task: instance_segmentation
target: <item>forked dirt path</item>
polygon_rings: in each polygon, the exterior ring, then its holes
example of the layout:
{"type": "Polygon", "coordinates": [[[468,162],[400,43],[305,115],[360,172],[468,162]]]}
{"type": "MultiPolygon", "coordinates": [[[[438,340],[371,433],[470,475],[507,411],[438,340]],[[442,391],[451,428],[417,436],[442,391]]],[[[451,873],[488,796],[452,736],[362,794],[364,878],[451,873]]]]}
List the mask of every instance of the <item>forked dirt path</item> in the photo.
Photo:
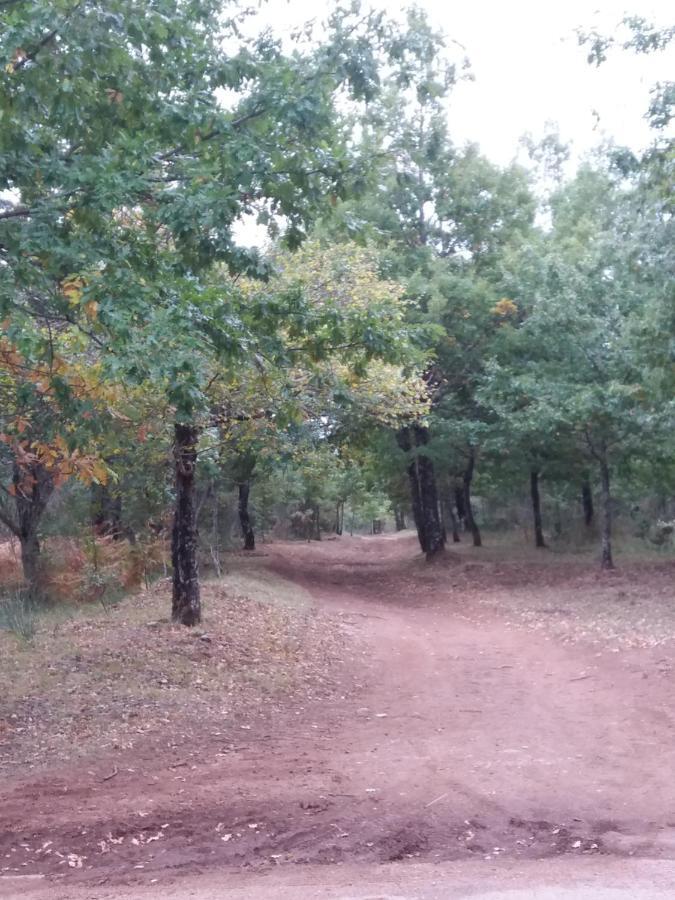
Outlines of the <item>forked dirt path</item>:
{"type": "Polygon", "coordinates": [[[15,780],[3,789],[1,853],[14,864],[21,857],[25,874],[57,875],[53,896],[68,897],[67,884],[164,884],[178,873],[205,871],[215,866],[282,867],[291,863],[387,863],[401,861],[497,860],[606,854],[675,858],[675,734],[672,679],[657,676],[653,656],[640,650],[615,653],[597,644],[567,644],[507,623],[505,616],[478,606],[466,589],[453,589],[453,568],[466,565],[460,558],[433,568],[416,559],[413,538],[385,538],[272,545],[265,563],[308,590],[344,624],[354,650],[344,672],[344,695],[319,707],[291,710],[267,733],[241,731],[241,743],[223,748],[223,739],[207,733],[185,762],[138,747],[125,759],[60,770],[15,780]],[[119,773],[102,781],[100,770],[119,773]]]}

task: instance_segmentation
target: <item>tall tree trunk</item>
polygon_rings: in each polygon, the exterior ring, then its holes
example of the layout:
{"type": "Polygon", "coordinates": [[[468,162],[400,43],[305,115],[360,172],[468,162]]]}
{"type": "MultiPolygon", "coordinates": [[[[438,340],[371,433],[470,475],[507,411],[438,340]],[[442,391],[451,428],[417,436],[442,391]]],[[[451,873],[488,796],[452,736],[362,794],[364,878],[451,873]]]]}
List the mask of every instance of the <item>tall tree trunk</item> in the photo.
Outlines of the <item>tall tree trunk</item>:
{"type": "Polygon", "coordinates": [[[539,471],[533,468],[530,473],[530,486],[533,516],[535,540],[535,546],[538,548],[546,548],[546,543],[544,537],[542,521],[539,485],[539,471]]]}
{"type": "Polygon", "coordinates": [[[475,467],[475,450],[472,446],[469,450],[469,458],[467,466],[463,474],[463,498],[465,519],[467,529],[471,532],[474,547],[482,547],[482,539],[480,531],[475,519],[471,499],[471,488],[475,467]]]}
{"type": "Polygon", "coordinates": [[[29,596],[36,599],[40,596],[42,587],[41,582],[42,571],[38,531],[41,520],[55,487],[51,473],[42,464],[34,462],[24,467],[14,464],[13,471],[13,485],[16,514],[16,527],[15,532],[20,542],[23,575],[29,596]]]}
{"type": "Polygon", "coordinates": [[[22,569],[25,582],[29,596],[33,598],[37,598],[41,591],[41,570],[40,547],[38,536],[34,531],[28,534],[21,534],[19,538],[20,544],[22,569]]]}
{"type": "Polygon", "coordinates": [[[457,543],[461,542],[459,530],[458,520],[454,510],[454,495],[449,492],[444,495],[442,503],[442,511],[444,515],[444,520],[446,531],[450,531],[452,535],[453,543],[457,543]]]}
{"type": "Polygon", "coordinates": [[[406,528],[405,514],[403,508],[399,505],[394,506],[395,528],[397,532],[405,530],[406,528]]]}
{"type": "Polygon", "coordinates": [[[322,538],[321,534],[320,511],[319,505],[315,503],[313,510],[313,517],[314,539],[320,542],[322,538]]]}
{"type": "Polygon", "coordinates": [[[220,531],[219,516],[220,508],[218,490],[214,487],[213,492],[211,538],[211,542],[210,551],[212,560],[217,577],[221,577],[222,573],[220,557],[220,531]]]}
{"type": "Polygon", "coordinates": [[[248,504],[250,491],[250,482],[245,481],[238,484],[238,513],[244,541],[244,551],[251,551],[255,550],[255,534],[250,519],[248,504]]]}
{"type": "Polygon", "coordinates": [[[463,484],[456,484],[454,490],[454,500],[458,523],[459,527],[466,530],[466,514],[463,484]]]}
{"type": "Polygon", "coordinates": [[[343,534],[344,522],[344,500],[338,500],[336,506],[336,519],[335,530],[337,535],[340,536],[343,534]]]}
{"type": "Polygon", "coordinates": [[[194,626],[201,621],[200,588],[198,571],[196,506],[195,499],[195,473],[199,429],[195,426],[176,423],[174,427],[174,448],[176,503],[172,539],[173,586],[172,611],[173,620],[187,626],[194,626]]]}
{"type": "MultiPolygon", "coordinates": [[[[420,545],[428,560],[432,559],[444,549],[446,535],[439,513],[438,493],[433,463],[429,456],[423,452],[418,452],[409,460],[407,469],[411,493],[412,508],[420,545]]],[[[428,428],[418,425],[413,425],[399,430],[397,437],[399,447],[407,453],[425,447],[429,439],[428,428]]]]}
{"type": "Polygon", "coordinates": [[[582,492],[582,503],[585,527],[592,527],[594,516],[594,512],[593,497],[590,482],[588,478],[585,478],[582,483],[581,494],[582,492]]]}
{"type": "Polygon", "coordinates": [[[612,517],[610,481],[610,473],[609,466],[604,451],[599,460],[601,480],[602,514],[602,540],[601,563],[602,569],[610,570],[614,568],[614,564],[612,554],[612,517]]]}

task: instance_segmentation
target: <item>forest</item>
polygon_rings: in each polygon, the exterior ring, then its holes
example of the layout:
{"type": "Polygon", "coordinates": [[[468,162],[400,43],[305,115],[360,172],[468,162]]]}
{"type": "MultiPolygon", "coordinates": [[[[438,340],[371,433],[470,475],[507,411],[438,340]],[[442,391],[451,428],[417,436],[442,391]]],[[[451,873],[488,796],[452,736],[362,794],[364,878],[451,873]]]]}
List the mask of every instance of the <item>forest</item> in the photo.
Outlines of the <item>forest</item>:
{"type": "MultiPolygon", "coordinates": [[[[640,151],[606,140],[580,158],[554,125],[524,136],[506,166],[453,133],[452,96],[474,74],[469,53],[420,6],[399,15],[347,1],[332,4],[327,18],[279,33],[242,0],[0,0],[0,771],[0,893],[20,878],[48,879],[43,897],[88,900],[96,876],[97,897],[150,897],[157,879],[208,874],[216,864],[274,874],[247,897],[287,897],[282,863],[318,865],[306,898],[359,865],[476,860],[489,867],[529,860],[625,857],[621,877],[644,857],[673,858],[672,648],[675,632],[675,335],[673,82],[653,83],[646,109],[651,143],[640,151]]],[[[608,33],[579,26],[574,43],[585,70],[673,51],[675,31],[635,14],[608,33]]],[[[338,884],[402,893],[406,873],[371,869],[338,884]]],[[[410,881],[415,896],[442,896],[410,881]]]]}
{"type": "MultiPolygon", "coordinates": [[[[191,626],[200,619],[198,566],[218,572],[220,551],[236,542],[235,514],[246,550],[273,534],[316,540],[329,533],[415,524],[421,549],[431,561],[451,541],[483,542],[482,528],[520,529],[540,549],[570,533],[599,547],[601,566],[613,567],[612,518],[621,517],[631,535],[672,548],[674,479],[673,418],[672,142],[667,138],[673,87],[656,87],[650,109],[655,143],[642,157],[609,145],[566,177],[567,148],[554,132],[525,143],[527,163],[498,168],[473,145],[454,146],[443,104],[471,64],[452,55],[418,9],[403,24],[349,5],[332,13],[320,45],[309,30],[287,47],[267,32],[246,39],[246,9],[207,2],[62,3],[3,3],[0,185],[1,445],[0,519],[6,537],[19,548],[26,597],[49,597],[50,537],[69,537],[87,549],[81,593],[113,589],[116,575],[97,570],[93,557],[99,537],[128,542],[137,573],[157,566],[162,544],[170,542],[174,619],[191,626]],[[267,231],[264,251],[245,244],[254,229],[267,231]]],[[[579,37],[597,64],[607,52],[651,52],[673,37],[633,18],[623,51],[597,35],[579,37]]]]}

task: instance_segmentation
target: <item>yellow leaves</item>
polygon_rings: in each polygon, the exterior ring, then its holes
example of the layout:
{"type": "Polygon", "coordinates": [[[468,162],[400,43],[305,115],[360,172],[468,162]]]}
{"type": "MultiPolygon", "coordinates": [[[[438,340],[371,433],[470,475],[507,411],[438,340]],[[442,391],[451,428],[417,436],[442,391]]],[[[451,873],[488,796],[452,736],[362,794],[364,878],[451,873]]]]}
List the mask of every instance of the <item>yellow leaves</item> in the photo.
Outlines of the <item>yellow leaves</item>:
{"type": "Polygon", "coordinates": [[[61,282],[60,288],[62,293],[66,298],[71,306],[77,306],[81,299],[84,286],[84,282],[82,278],[76,277],[70,277],[61,282]]]}
{"type": "MultiPolygon", "coordinates": [[[[73,275],[68,277],[61,282],[60,287],[61,292],[67,300],[71,307],[78,307],[81,303],[85,314],[89,321],[96,321],[98,314],[99,305],[96,300],[89,298],[83,303],[85,289],[91,284],[92,278],[91,273],[88,275],[73,275]]],[[[66,218],[71,218],[73,214],[72,210],[67,214],[66,218]]]]}
{"type": "Polygon", "coordinates": [[[515,302],[507,298],[501,298],[491,310],[492,314],[501,318],[507,318],[515,316],[518,312],[518,308],[515,302]]]}
{"type": "Polygon", "coordinates": [[[89,471],[91,475],[92,480],[99,484],[106,485],[109,477],[108,470],[104,463],[99,460],[92,460],[89,471]]]}
{"type": "Polygon", "coordinates": [[[298,250],[280,260],[281,270],[278,280],[282,288],[300,284],[316,307],[337,306],[344,310],[359,310],[379,306],[386,307],[388,316],[395,316],[401,312],[403,289],[401,285],[391,280],[380,278],[377,254],[367,248],[352,244],[324,247],[317,241],[309,241],[298,250]]]}
{"type": "MultiPolygon", "coordinates": [[[[71,450],[62,435],[56,435],[52,441],[30,441],[13,439],[7,435],[2,435],[3,442],[10,446],[21,476],[17,483],[18,490],[29,494],[36,479],[31,473],[38,465],[48,472],[56,487],[72,477],[74,477],[89,486],[94,482],[105,485],[109,479],[109,470],[105,463],[95,454],[82,453],[78,448],[71,450]]],[[[15,495],[17,487],[11,485],[9,492],[15,495]]]]}
{"type": "Polygon", "coordinates": [[[97,301],[93,300],[90,300],[85,303],[83,308],[87,317],[91,322],[96,321],[98,314],[99,305],[97,301]]]}
{"type": "Polygon", "coordinates": [[[420,376],[405,376],[400,367],[373,360],[368,366],[364,375],[357,376],[345,367],[338,364],[335,368],[335,374],[349,390],[352,403],[364,414],[380,423],[394,427],[406,421],[423,419],[429,410],[430,400],[426,384],[420,376]]]}

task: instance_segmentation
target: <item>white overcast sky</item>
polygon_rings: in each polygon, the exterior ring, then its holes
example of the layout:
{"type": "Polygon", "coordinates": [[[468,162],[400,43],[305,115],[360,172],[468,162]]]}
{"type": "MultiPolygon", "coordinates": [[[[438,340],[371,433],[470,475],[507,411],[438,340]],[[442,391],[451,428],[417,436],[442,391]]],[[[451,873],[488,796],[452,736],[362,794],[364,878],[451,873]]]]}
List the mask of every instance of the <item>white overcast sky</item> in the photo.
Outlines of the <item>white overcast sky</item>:
{"type": "MultiPolygon", "coordinates": [[[[675,80],[675,46],[667,53],[639,56],[617,50],[601,68],[588,66],[585,49],[578,46],[574,28],[595,26],[604,32],[612,32],[625,13],[638,14],[666,26],[675,20],[674,0],[503,0],[464,0],[452,3],[441,0],[417,0],[417,5],[427,10],[431,21],[449,37],[465,46],[476,80],[456,86],[448,110],[454,143],[478,142],[484,152],[497,163],[506,164],[515,156],[519,137],[527,131],[540,138],[549,122],[557,123],[562,138],[571,144],[577,158],[607,137],[638,150],[650,141],[650,130],[643,117],[649,102],[649,88],[658,80],[675,80]]],[[[321,19],[335,4],[327,0],[271,0],[261,5],[260,18],[281,33],[315,17],[321,19]]],[[[393,0],[373,1],[370,5],[396,14],[409,4],[393,0]]]]}

